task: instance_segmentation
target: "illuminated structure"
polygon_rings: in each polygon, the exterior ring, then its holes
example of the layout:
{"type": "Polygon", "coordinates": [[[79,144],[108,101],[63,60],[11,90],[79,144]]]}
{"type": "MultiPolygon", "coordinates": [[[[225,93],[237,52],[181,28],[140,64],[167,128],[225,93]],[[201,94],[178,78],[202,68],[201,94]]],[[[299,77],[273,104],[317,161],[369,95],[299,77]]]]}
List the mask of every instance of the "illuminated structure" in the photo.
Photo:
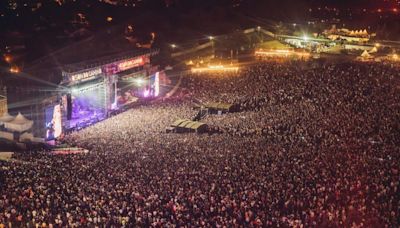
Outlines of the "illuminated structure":
{"type": "Polygon", "coordinates": [[[371,38],[376,36],[376,34],[372,33],[372,34],[367,31],[366,29],[362,30],[350,30],[345,28],[339,29],[337,29],[334,25],[332,28],[323,32],[324,35],[331,40],[339,40],[337,39],[348,41],[346,42],[363,43],[368,42],[371,38]]]}
{"type": "MultiPolygon", "coordinates": [[[[151,99],[160,95],[163,91],[161,86],[170,83],[166,76],[164,71],[159,71],[159,66],[151,66],[151,57],[158,54],[158,50],[134,50],[114,55],[68,65],[61,65],[62,72],[52,70],[52,74],[61,74],[62,78],[61,82],[49,86],[49,90],[39,91],[35,91],[34,95],[29,95],[19,98],[14,90],[14,95],[8,98],[12,98],[9,102],[13,104],[11,114],[15,115],[19,111],[34,122],[31,131],[34,136],[33,138],[51,143],[55,140],[63,136],[68,131],[85,127],[108,117],[113,114],[130,107],[136,102],[140,102],[145,99],[151,99]]],[[[4,102],[1,98],[0,102],[4,102]]]]}
{"type": "Polygon", "coordinates": [[[310,53],[306,52],[299,52],[292,50],[285,49],[283,50],[280,49],[276,50],[266,50],[268,51],[262,50],[256,51],[255,54],[256,57],[262,57],[260,58],[267,57],[286,57],[284,58],[291,57],[295,57],[306,58],[310,57],[310,53]]]}
{"type": "Polygon", "coordinates": [[[398,54],[394,53],[392,54],[385,55],[383,56],[379,56],[374,58],[374,61],[379,62],[396,63],[400,63],[400,56],[398,54]]]}
{"type": "Polygon", "coordinates": [[[357,60],[365,62],[372,61],[374,60],[374,57],[369,53],[368,53],[365,49],[359,57],[357,57],[357,60]]]}
{"type": "Polygon", "coordinates": [[[35,116],[35,125],[34,127],[35,131],[35,135],[45,139],[47,141],[55,139],[62,135],[63,131],[63,124],[62,107],[59,101],[59,95],[54,95],[41,100],[40,104],[36,105],[34,110],[36,114],[35,116]]]}
{"type": "Polygon", "coordinates": [[[195,67],[190,70],[194,73],[209,72],[225,72],[232,71],[230,72],[238,71],[239,69],[239,67],[230,65],[226,66],[222,65],[209,65],[211,66],[203,67],[195,67]]]}
{"type": "Polygon", "coordinates": [[[1,90],[0,93],[0,116],[2,116],[6,113],[8,112],[7,99],[6,94],[6,90],[4,89],[0,89],[1,90]]]}
{"type": "Polygon", "coordinates": [[[0,95],[0,116],[2,116],[6,113],[8,109],[7,108],[7,98],[3,96],[0,95]]]}
{"type": "MultiPolygon", "coordinates": [[[[110,61],[106,61],[99,64],[95,64],[88,68],[78,70],[62,71],[63,79],[61,85],[63,92],[61,96],[61,104],[60,109],[62,118],[58,118],[62,123],[63,128],[68,129],[84,127],[108,117],[112,112],[141,99],[156,97],[160,94],[160,81],[164,80],[165,76],[164,72],[158,72],[158,67],[154,67],[150,65],[150,57],[158,53],[158,51],[152,51],[152,52],[133,55],[110,61]]],[[[50,111],[46,111],[46,117],[46,128],[54,127],[54,123],[55,110],[59,110],[56,106],[50,107],[50,111]]],[[[53,130],[55,134],[57,129],[50,129],[51,133],[46,135],[52,136],[53,130]]]]}

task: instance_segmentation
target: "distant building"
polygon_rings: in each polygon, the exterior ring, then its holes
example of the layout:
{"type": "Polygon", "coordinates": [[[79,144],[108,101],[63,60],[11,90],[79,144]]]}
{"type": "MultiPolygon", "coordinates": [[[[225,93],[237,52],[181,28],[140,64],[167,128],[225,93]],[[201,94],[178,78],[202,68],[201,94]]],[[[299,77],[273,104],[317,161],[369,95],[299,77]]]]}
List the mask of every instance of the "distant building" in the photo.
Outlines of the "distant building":
{"type": "Polygon", "coordinates": [[[364,43],[368,42],[371,38],[375,37],[377,35],[374,33],[369,33],[366,29],[362,30],[350,30],[345,28],[339,29],[337,29],[334,25],[331,29],[327,30],[326,30],[322,33],[328,38],[332,40],[344,40],[348,42],[359,43],[364,43]]]}
{"type": "Polygon", "coordinates": [[[372,45],[366,45],[350,44],[345,44],[344,46],[346,50],[361,51],[373,51],[375,47],[376,50],[376,47],[372,45]]]}
{"type": "Polygon", "coordinates": [[[2,116],[6,113],[8,112],[7,100],[6,93],[5,89],[1,88],[0,91],[0,116],[2,116]]]}
{"type": "Polygon", "coordinates": [[[15,0],[8,0],[7,4],[7,8],[11,10],[16,10],[18,6],[18,2],[15,0]]]}
{"type": "Polygon", "coordinates": [[[6,97],[0,96],[0,116],[4,115],[7,111],[7,101],[6,97]]]}

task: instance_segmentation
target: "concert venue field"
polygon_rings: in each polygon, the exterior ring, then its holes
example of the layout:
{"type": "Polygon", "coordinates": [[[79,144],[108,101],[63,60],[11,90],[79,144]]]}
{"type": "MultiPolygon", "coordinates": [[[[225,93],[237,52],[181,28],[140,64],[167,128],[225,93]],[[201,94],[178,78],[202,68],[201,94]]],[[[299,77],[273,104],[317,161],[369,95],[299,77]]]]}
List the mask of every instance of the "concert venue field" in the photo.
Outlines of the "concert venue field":
{"type": "Polygon", "coordinates": [[[327,63],[315,65],[302,61],[284,63],[264,62],[242,68],[237,72],[186,74],[180,81],[180,88],[171,96],[127,111],[84,129],[67,135],[62,141],[70,145],[88,149],[88,153],[59,155],[37,152],[14,155],[18,162],[1,163],[6,180],[1,191],[0,206],[0,224],[12,224],[16,226],[33,226],[37,224],[65,226],[152,226],[156,227],[177,226],[252,226],[359,227],[398,226],[399,178],[399,93],[398,68],[392,65],[356,63],[327,63]],[[165,129],[178,119],[192,119],[198,115],[197,103],[206,104],[211,102],[235,104],[240,108],[231,113],[202,115],[199,121],[207,124],[209,132],[204,134],[190,133],[179,134],[166,133],[165,129]]]}
{"type": "Polygon", "coordinates": [[[400,44],[397,40],[399,32],[400,1],[396,1],[222,0],[185,1],[173,0],[42,1],[0,1],[0,91],[3,99],[0,118],[0,151],[8,151],[0,154],[0,227],[315,227],[400,227],[400,44]]]}

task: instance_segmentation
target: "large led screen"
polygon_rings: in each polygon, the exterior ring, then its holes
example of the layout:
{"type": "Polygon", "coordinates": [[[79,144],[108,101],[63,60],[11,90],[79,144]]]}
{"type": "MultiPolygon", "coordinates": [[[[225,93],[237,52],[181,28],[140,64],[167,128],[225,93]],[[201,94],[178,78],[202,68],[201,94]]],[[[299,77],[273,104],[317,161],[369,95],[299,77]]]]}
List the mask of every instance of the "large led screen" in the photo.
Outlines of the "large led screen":
{"type": "Polygon", "coordinates": [[[60,105],[57,105],[46,108],[45,113],[46,117],[45,118],[46,136],[46,140],[53,140],[61,136],[62,132],[62,118],[61,107],[60,105]]]}

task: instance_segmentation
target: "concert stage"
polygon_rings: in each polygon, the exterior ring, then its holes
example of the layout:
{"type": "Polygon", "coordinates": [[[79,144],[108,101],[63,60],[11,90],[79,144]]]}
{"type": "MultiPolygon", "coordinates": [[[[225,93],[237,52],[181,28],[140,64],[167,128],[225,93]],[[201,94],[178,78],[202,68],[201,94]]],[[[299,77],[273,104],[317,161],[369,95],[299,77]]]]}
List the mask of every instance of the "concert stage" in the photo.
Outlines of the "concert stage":
{"type": "Polygon", "coordinates": [[[63,117],[63,128],[66,130],[80,129],[100,121],[106,118],[112,113],[143,99],[150,99],[159,96],[160,92],[160,84],[167,80],[164,72],[159,72],[157,66],[151,66],[150,61],[150,57],[155,53],[148,53],[137,56],[133,56],[109,62],[103,63],[97,66],[83,69],[78,71],[63,72],[63,80],[61,84],[64,91],[61,97],[61,102],[63,117]]]}

